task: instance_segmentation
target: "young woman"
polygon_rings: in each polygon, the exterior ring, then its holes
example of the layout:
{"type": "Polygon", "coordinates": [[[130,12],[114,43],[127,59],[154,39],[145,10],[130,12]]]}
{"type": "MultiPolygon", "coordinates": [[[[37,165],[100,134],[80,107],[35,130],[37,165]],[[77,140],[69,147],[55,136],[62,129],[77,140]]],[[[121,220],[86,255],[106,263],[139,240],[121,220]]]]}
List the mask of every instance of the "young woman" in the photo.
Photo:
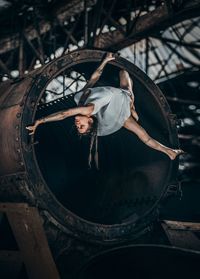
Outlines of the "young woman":
{"type": "Polygon", "coordinates": [[[83,135],[87,134],[92,135],[90,149],[90,157],[89,161],[91,161],[91,153],[92,147],[96,138],[96,152],[97,150],[97,136],[105,136],[115,132],[123,127],[132,132],[139,137],[140,140],[150,147],[166,154],[171,160],[175,159],[178,154],[185,153],[180,149],[172,149],[163,145],[149,136],[147,132],[138,123],[138,115],[135,109],[134,102],[134,95],[132,89],[132,81],[127,71],[123,70],[120,71],[120,88],[110,87],[112,86],[96,87],[92,88],[99,79],[106,64],[110,61],[116,59],[112,53],[108,53],[106,57],[101,64],[92,75],[82,91],[75,94],[75,101],[78,106],[74,108],[55,113],[35,121],[34,125],[26,127],[30,131],[30,135],[34,134],[36,129],[39,125],[47,122],[63,120],[64,119],[71,116],[75,116],[75,125],[79,134],[83,135]]]}

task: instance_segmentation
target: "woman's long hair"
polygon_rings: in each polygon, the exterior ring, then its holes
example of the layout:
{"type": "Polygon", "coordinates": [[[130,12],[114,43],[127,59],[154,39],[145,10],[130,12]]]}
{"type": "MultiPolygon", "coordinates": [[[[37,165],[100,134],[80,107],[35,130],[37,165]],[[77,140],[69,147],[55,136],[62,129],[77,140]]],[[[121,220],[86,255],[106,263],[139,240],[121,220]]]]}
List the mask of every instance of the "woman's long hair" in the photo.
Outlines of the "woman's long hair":
{"type": "Polygon", "coordinates": [[[97,133],[98,125],[98,121],[96,117],[94,116],[92,116],[93,121],[92,126],[89,133],[90,135],[90,142],[89,153],[88,162],[89,168],[91,168],[92,158],[93,148],[95,148],[94,152],[94,158],[95,164],[97,169],[99,169],[98,158],[98,138],[97,133]]]}
{"type": "MultiPolygon", "coordinates": [[[[96,166],[97,170],[99,168],[98,159],[98,135],[97,137],[98,122],[97,118],[95,116],[91,116],[91,117],[93,120],[93,122],[88,130],[83,134],[80,134],[79,132],[79,136],[89,136],[90,138],[90,142],[89,153],[88,162],[89,168],[91,168],[92,160],[93,148],[95,147],[94,161],[95,161],[96,166]]],[[[84,90],[82,95],[79,101],[78,106],[82,106],[86,103],[85,102],[91,93],[91,89],[89,88],[88,88],[84,90]]]]}
{"type": "Polygon", "coordinates": [[[91,167],[93,156],[93,151],[94,153],[94,159],[97,170],[99,168],[98,159],[98,135],[97,137],[98,122],[97,118],[95,116],[91,116],[91,117],[93,120],[93,122],[89,128],[85,133],[80,133],[78,132],[79,137],[85,136],[90,137],[90,144],[89,148],[88,165],[90,169],[91,167]]]}

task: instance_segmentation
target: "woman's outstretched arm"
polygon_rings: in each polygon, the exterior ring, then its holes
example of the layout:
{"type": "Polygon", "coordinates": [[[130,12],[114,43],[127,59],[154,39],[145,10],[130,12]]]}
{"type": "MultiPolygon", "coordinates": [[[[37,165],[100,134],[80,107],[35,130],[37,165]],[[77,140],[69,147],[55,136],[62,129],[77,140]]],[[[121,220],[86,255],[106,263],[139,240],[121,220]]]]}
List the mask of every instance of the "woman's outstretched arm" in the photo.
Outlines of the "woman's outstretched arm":
{"type": "Polygon", "coordinates": [[[102,73],[104,68],[108,62],[114,60],[115,58],[114,54],[112,53],[107,53],[106,57],[105,58],[98,68],[97,68],[91,76],[89,80],[85,86],[84,86],[83,90],[85,90],[90,87],[93,87],[94,85],[99,79],[102,73]]]}
{"type": "Polygon", "coordinates": [[[26,127],[26,129],[30,131],[29,135],[31,135],[35,133],[35,131],[39,125],[49,122],[60,121],[68,117],[73,116],[80,114],[82,115],[86,115],[90,116],[93,110],[94,110],[94,107],[91,103],[91,105],[80,107],[73,108],[55,113],[49,115],[40,119],[36,120],[34,124],[26,127]]]}

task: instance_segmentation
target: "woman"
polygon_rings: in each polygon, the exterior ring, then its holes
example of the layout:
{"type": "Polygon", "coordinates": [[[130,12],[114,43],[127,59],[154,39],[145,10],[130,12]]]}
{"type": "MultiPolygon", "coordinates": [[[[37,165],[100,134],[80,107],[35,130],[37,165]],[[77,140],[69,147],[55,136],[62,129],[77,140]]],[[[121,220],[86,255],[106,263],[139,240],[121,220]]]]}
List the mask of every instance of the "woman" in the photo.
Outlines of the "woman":
{"type": "Polygon", "coordinates": [[[101,64],[92,75],[90,79],[81,92],[76,93],[74,99],[78,106],[74,108],[55,113],[35,121],[34,125],[26,127],[30,131],[30,135],[34,134],[36,129],[39,125],[47,122],[63,120],[64,119],[71,116],[75,116],[75,125],[79,134],[83,135],[87,134],[91,135],[90,156],[89,163],[91,160],[91,151],[96,138],[96,152],[97,150],[97,136],[105,136],[115,132],[122,127],[124,127],[138,136],[140,140],[153,149],[163,152],[173,161],[176,157],[176,156],[184,152],[179,149],[172,149],[163,145],[149,136],[147,132],[137,123],[138,119],[138,115],[135,109],[134,102],[134,97],[132,89],[132,81],[127,71],[123,70],[120,71],[120,88],[111,87],[109,86],[92,88],[99,79],[106,64],[110,61],[116,59],[112,53],[108,53],[106,57],[101,64]]]}

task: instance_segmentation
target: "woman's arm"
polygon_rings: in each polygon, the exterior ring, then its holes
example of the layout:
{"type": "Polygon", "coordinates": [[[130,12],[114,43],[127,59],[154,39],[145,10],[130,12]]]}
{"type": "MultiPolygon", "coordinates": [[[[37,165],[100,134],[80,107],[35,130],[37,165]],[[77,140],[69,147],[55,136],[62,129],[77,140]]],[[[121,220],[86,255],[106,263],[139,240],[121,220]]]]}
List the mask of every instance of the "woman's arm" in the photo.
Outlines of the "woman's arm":
{"type": "Polygon", "coordinates": [[[29,135],[35,134],[34,133],[38,126],[47,122],[51,122],[58,121],[62,120],[68,117],[80,114],[82,115],[86,115],[90,116],[94,109],[94,107],[91,103],[90,105],[82,107],[79,107],[73,108],[63,111],[58,112],[42,118],[35,121],[34,125],[28,126],[25,128],[30,131],[29,135]]]}
{"type": "Polygon", "coordinates": [[[84,86],[83,90],[85,90],[90,87],[93,87],[94,85],[99,79],[102,73],[104,68],[108,62],[114,60],[115,58],[113,53],[107,53],[106,57],[105,58],[98,68],[95,71],[91,76],[89,80],[85,86],[84,86]]]}

